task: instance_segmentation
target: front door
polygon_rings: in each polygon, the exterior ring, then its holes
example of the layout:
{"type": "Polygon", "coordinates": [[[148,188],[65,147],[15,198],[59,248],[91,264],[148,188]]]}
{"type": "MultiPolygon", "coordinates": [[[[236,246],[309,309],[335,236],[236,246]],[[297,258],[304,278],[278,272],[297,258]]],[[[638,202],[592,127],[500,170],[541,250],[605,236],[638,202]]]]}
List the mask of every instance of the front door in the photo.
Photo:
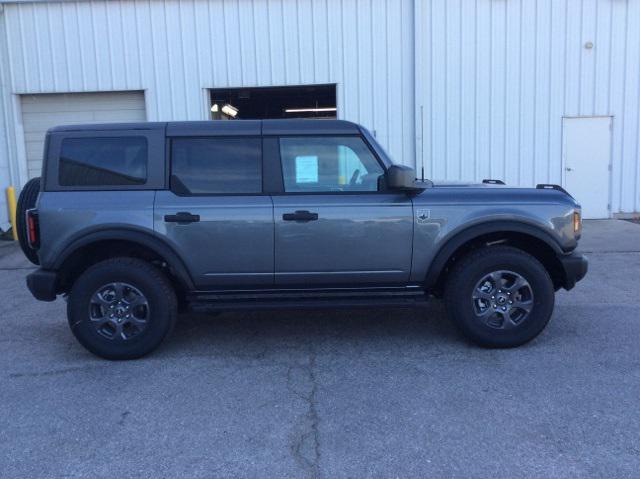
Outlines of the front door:
{"type": "Polygon", "coordinates": [[[274,247],[273,205],[269,196],[262,194],[262,166],[261,139],[257,137],[222,138],[218,137],[176,138],[171,140],[171,190],[156,192],[154,215],[155,231],[162,235],[184,260],[198,289],[209,289],[229,287],[263,287],[273,285],[274,247]]]}
{"type": "Polygon", "coordinates": [[[382,164],[360,136],[292,136],[279,138],[280,161],[284,185],[284,194],[273,196],[275,227],[275,283],[282,286],[329,286],[352,287],[401,285],[408,282],[411,265],[413,228],[411,199],[404,193],[385,191],[382,164]]]}
{"type": "Polygon", "coordinates": [[[588,219],[605,218],[610,217],[609,202],[609,167],[611,159],[611,133],[612,117],[580,117],[563,119],[563,169],[564,187],[582,206],[583,217],[588,219]]]}

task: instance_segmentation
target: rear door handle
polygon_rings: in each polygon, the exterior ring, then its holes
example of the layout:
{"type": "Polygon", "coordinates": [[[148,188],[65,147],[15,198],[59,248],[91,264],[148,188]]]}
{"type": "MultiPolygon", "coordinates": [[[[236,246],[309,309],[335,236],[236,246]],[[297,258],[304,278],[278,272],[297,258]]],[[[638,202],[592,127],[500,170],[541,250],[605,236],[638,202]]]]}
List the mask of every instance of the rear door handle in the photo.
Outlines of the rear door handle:
{"type": "Polygon", "coordinates": [[[200,216],[192,214],[188,212],[179,212],[172,215],[164,215],[164,222],[175,222],[181,224],[185,224],[195,222],[200,222],[200,216]]]}
{"type": "Polygon", "coordinates": [[[310,221],[314,221],[318,219],[318,213],[312,213],[306,210],[299,210],[292,213],[286,213],[282,215],[283,221],[299,221],[303,222],[310,221]]]}

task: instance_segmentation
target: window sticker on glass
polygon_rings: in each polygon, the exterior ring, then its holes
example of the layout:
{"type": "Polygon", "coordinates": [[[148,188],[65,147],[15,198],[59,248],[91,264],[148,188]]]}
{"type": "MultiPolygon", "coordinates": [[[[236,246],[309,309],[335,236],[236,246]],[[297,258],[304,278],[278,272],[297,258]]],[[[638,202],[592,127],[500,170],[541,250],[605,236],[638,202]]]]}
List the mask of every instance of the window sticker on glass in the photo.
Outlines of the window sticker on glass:
{"type": "Polygon", "coordinates": [[[318,156],[297,156],[295,159],[295,165],[296,183],[318,183],[318,156]]]}

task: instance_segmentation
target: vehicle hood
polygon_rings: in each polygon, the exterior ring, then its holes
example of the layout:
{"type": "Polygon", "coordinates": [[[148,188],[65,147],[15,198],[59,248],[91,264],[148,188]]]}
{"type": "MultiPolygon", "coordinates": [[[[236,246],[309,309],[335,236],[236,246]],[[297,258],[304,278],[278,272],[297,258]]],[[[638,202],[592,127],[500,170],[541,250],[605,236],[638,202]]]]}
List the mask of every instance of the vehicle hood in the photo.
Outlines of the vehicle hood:
{"type": "Polygon", "coordinates": [[[492,184],[477,182],[451,181],[446,181],[433,181],[433,187],[449,187],[472,188],[505,188],[507,185],[497,184],[492,184]]]}
{"type": "MultiPolygon", "coordinates": [[[[578,203],[569,193],[554,185],[540,185],[533,187],[476,182],[446,181],[432,181],[421,183],[426,188],[416,196],[417,201],[431,201],[435,197],[459,202],[502,203],[512,203],[515,207],[530,203],[559,203],[579,207],[578,203]]],[[[416,185],[422,185],[419,180],[416,185]]]]}

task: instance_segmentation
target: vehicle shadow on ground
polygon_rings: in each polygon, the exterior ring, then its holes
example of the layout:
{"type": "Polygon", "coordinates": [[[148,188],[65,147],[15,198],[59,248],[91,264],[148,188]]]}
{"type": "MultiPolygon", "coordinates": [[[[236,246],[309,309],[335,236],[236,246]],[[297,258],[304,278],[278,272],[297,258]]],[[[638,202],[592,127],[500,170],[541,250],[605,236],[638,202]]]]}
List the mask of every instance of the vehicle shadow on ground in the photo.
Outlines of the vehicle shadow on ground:
{"type": "Polygon", "coordinates": [[[422,348],[425,344],[466,343],[447,318],[441,302],[435,301],[426,308],[418,309],[342,310],[338,311],[277,311],[246,313],[221,313],[217,315],[195,314],[184,314],[180,316],[174,332],[162,349],[162,354],[202,353],[237,350],[258,352],[279,348],[306,348],[310,345],[326,343],[367,343],[373,345],[397,342],[405,346],[418,343],[422,348]]]}

